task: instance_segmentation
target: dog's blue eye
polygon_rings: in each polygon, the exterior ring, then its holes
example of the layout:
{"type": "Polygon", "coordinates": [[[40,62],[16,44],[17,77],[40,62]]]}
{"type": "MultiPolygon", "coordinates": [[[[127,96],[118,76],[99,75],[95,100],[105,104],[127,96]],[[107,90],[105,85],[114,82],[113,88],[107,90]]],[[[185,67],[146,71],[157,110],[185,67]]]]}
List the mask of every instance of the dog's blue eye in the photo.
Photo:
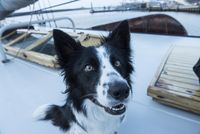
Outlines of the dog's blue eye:
{"type": "Polygon", "coordinates": [[[90,65],[86,65],[84,69],[85,72],[89,72],[94,70],[94,67],[90,65]]]}
{"type": "Polygon", "coordinates": [[[115,61],[114,65],[117,67],[121,66],[121,65],[120,61],[116,60],[118,61],[115,61]]]}

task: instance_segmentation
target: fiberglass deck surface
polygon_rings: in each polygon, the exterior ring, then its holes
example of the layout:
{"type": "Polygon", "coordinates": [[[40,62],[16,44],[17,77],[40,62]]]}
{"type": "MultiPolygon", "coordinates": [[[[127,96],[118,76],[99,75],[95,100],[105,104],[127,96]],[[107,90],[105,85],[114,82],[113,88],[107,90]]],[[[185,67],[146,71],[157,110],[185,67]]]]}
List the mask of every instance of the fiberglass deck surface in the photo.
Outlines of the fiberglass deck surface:
{"type": "MultiPolygon", "coordinates": [[[[132,44],[134,52],[135,67],[133,95],[133,99],[130,103],[125,122],[121,126],[118,132],[120,134],[200,134],[200,116],[163,105],[153,101],[151,97],[147,96],[147,89],[160,63],[162,58],[168,50],[173,44],[199,44],[200,39],[196,38],[189,38],[165,36],[138,34],[132,34],[132,44]]],[[[0,63],[0,134],[60,134],[64,133],[54,126],[49,122],[34,121],[32,118],[32,112],[39,106],[47,103],[52,104],[64,104],[65,96],[60,93],[64,90],[65,86],[60,75],[60,71],[48,69],[32,63],[8,57],[12,59],[10,63],[6,64],[0,63]]]]}

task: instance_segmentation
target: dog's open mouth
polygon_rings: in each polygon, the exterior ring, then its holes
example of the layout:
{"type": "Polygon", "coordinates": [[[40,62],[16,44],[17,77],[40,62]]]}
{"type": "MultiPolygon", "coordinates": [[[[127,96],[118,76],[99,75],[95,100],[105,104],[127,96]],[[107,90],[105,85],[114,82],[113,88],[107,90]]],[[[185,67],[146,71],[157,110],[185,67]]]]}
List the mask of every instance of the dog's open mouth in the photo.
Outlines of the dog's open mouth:
{"type": "Polygon", "coordinates": [[[126,108],[124,104],[120,104],[118,105],[110,107],[112,108],[108,107],[104,107],[105,111],[113,115],[118,115],[123,114],[126,110],[126,108]]]}
{"type": "Polygon", "coordinates": [[[110,107],[103,106],[103,105],[99,103],[96,99],[92,98],[93,99],[89,99],[97,105],[103,108],[104,108],[105,111],[110,114],[115,115],[119,115],[123,114],[126,110],[126,106],[124,104],[120,104],[110,107]]]}

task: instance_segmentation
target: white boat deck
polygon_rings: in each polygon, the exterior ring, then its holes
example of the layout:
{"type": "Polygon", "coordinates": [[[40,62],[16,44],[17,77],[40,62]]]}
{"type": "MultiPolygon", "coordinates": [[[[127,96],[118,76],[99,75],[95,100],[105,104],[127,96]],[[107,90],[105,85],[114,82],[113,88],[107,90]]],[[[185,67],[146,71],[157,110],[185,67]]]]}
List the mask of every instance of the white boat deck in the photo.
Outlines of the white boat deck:
{"type": "MultiPolygon", "coordinates": [[[[118,134],[200,134],[200,116],[180,110],[159,104],[151,99],[151,97],[147,96],[147,88],[155,73],[164,55],[173,44],[195,44],[200,45],[200,38],[188,38],[168,36],[164,36],[140,34],[132,34],[132,45],[134,50],[135,66],[135,79],[133,93],[133,99],[130,104],[128,109],[126,121],[122,125],[119,130],[118,134]]],[[[0,63],[0,134],[60,134],[64,133],[55,127],[49,122],[34,121],[32,118],[32,112],[39,106],[47,103],[54,104],[63,104],[66,96],[61,93],[65,88],[62,78],[59,70],[53,70],[25,61],[12,57],[10,57],[12,62],[5,64],[0,63]]]]}

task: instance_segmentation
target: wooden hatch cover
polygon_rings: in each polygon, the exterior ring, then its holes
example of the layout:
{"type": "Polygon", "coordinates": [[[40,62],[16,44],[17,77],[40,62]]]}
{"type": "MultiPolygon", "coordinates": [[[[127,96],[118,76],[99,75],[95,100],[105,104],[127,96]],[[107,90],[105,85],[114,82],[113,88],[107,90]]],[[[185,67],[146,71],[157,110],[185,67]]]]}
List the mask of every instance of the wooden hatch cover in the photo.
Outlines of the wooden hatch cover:
{"type": "MultiPolygon", "coordinates": [[[[54,46],[54,42],[52,36],[52,31],[46,32],[37,31],[33,30],[18,30],[16,31],[6,35],[3,37],[2,42],[6,45],[3,45],[7,54],[20,58],[49,67],[54,68],[58,68],[59,66],[57,63],[56,59],[56,55],[54,46]]],[[[68,32],[68,34],[78,41],[84,46],[98,45],[101,41],[101,37],[100,36],[82,33],[76,33],[68,32]]]]}
{"type": "Polygon", "coordinates": [[[196,63],[198,60],[200,56],[200,46],[189,44],[191,45],[176,45],[171,48],[167,55],[164,59],[159,68],[149,87],[147,92],[149,96],[153,97],[153,99],[161,103],[168,105],[188,111],[200,114],[200,86],[198,78],[194,73],[193,71],[193,67],[196,63]]]}

